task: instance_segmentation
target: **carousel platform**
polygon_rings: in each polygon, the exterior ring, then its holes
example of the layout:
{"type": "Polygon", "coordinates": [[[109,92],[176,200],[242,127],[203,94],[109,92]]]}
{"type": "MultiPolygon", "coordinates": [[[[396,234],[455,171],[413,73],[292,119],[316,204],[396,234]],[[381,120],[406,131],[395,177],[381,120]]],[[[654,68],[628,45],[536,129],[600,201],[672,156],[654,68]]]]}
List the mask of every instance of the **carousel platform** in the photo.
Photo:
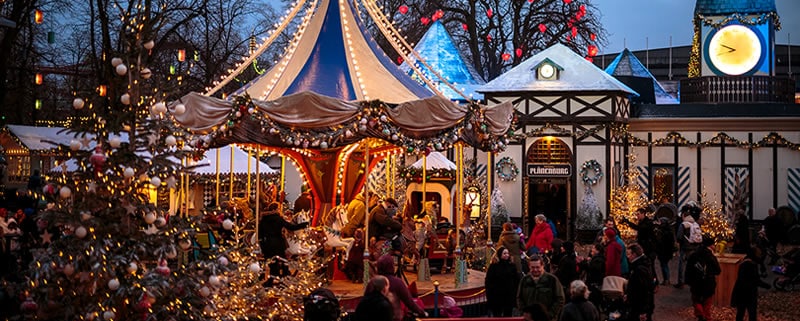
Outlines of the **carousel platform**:
{"type": "MultiPolygon", "coordinates": [[[[467,270],[467,282],[456,287],[455,274],[451,273],[437,274],[432,274],[430,281],[417,281],[417,272],[405,272],[405,277],[408,283],[416,281],[419,296],[423,301],[427,309],[433,309],[435,300],[439,300],[439,306],[441,306],[443,296],[447,295],[454,298],[458,306],[466,306],[484,303],[486,301],[484,285],[485,273],[477,270],[467,270]],[[438,295],[435,291],[434,282],[438,281],[438,295]]],[[[326,287],[339,297],[340,303],[346,311],[350,312],[354,311],[360,300],[363,295],[364,289],[364,284],[360,283],[356,283],[346,280],[334,280],[326,287]]]]}

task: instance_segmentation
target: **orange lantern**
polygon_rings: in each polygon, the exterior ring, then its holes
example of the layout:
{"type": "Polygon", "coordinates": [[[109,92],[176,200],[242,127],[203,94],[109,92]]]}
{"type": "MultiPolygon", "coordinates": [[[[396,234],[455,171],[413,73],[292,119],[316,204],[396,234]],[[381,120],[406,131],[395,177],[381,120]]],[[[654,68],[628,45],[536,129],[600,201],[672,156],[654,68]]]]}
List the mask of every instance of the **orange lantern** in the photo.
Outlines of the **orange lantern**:
{"type": "Polygon", "coordinates": [[[177,53],[177,60],[181,62],[185,61],[186,57],[186,53],[184,49],[179,49],[177,53]]]}
{"type": "Polygon", "coordinates": [[[41,24],[43,21],[43,12],[39,9],[35,9],[34,14],[34,20],[36,24],[41,24]]]}
{"type": "Polygon", "coordinates": [[[103,97],[107,95],[107,86],[105,85],[99,85],[97,89],[98,91],[98,95],[103,97]]]}
{"type": "Polygon", "coordinates": [[[41,85],[43,82],[43,75],[40,73],[36,73],[35,76],[35,84],[37,85],[41,85]]]}

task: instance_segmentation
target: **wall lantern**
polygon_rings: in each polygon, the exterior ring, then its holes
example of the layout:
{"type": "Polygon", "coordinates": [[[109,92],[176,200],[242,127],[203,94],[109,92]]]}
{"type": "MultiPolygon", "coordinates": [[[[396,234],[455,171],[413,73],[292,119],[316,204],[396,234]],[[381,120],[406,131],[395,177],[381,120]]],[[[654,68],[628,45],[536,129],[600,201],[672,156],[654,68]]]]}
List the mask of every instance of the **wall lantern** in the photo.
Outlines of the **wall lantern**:
{"type": "Polygon", "coordinates": [[[105,97],[107,94],[107,86],[105,85],[99,85],[97,89],[99,97],[100,96],[105,97]]]}
{"type": "Polygon", "coordinates": [[[36,24],[41,24],[43,21],[43,12],[39,9],[35,9],[34,14],[34,20],[36,24]]]}
{"type": "Polygon", "coordinates": [[[43,75],[40,73],[36,73],[35,76],[35,84],[37,85],[41,85],[43,82],[43,75]]]}

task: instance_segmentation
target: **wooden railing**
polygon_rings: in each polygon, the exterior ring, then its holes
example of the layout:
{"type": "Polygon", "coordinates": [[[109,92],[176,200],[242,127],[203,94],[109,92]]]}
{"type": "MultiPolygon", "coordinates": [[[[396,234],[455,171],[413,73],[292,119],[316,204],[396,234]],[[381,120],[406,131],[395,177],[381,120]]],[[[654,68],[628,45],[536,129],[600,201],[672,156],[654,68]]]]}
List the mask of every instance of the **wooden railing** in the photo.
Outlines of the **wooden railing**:
{"type": "Polygon", "coordinates": [[[750,103],[757,102],[794,103],[795,87],[795,80],[790,78],[763,76],[735,76],[729,77],[711,76],[681,79],[680,86],[681,103],[750,103]]]}

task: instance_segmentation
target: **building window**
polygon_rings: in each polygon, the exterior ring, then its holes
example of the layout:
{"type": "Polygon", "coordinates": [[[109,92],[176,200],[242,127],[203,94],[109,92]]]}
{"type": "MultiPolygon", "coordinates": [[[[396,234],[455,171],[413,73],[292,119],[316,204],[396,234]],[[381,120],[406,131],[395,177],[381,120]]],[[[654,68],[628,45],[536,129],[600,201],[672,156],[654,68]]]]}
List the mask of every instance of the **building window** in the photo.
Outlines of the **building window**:
{"type": "Polygon", "coordinates": [[[539,139],[534,142],[532,146],[528,149],[527,158],[528,163],[563,163],[570,164],[572,157],[571,152],[568,146],[561,140],[551,136],[547,136],[539,139]]]}
{"type": "Polygon", "coordinates": [[[675,175],[676,171],[674,166],[670,165],[653,165],[652,170],[652,176],[653,200],[658,203],[675,203],[676,187],[675,185],[676,181],[675,175]]]}

